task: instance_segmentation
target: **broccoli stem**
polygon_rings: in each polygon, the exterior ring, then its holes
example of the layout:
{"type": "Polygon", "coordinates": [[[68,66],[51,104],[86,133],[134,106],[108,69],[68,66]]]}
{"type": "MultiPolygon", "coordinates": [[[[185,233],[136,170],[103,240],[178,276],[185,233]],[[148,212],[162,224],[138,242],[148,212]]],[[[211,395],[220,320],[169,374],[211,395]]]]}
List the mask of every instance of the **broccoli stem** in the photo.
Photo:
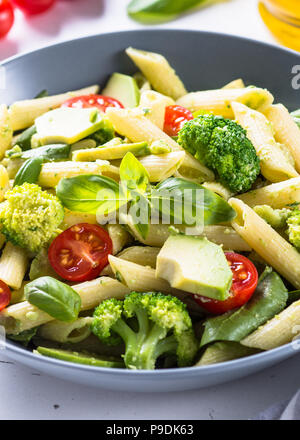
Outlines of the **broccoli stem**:
{"type": "Polygon", "coordinates": [[[150,326],[149,320],[147,314],[144,310],[135,310],[139,325],[139,332],[134,332],[121,318],[112,326],[112,330],[118,334],[124,340],[126,349],[125,350],[124,361],[127,368],[136,369],[155,369],[156,359],[164,352],[174,351],[174,344],[175,338],[170,337],[166,339],[166,342],[162,341],[166,335],[166,330],[156,324],[150,326]],[[159,345],[160,340],[162,344],[159,345]]]}

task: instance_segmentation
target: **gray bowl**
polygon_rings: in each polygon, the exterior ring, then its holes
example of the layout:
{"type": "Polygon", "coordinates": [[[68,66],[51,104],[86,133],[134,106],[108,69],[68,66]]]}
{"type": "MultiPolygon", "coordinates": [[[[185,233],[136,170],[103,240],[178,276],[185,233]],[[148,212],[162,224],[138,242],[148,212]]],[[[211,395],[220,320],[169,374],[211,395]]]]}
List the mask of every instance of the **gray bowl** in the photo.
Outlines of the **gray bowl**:
{"type": "MultiPolygon", "coordinates": [[[[6,70],[6,89],[0,91],[1,102],[11,103],[16,100],[32,97],[45,88],[52,94],[74,89],[97,83],[103,85],[111,73],[115,71],[131,74],[137,70],[123,52],[126,47],[131,46],[164,54],[175,68],[189,90],[209,89],[221,87],[226,83],[241,76],[247,83],[268,88],[276,97],[277,101],[282,102],[292,110],[300,107],[299,93],[292,87],[297,85],[297,79],[292,71],[293,66],[300,65],[300,55],[292,51],[245,39],[221,34],[176,30],[143,30],[100,35],[63,43],[9,59],[2,64],[6,70]]],[[[85,366],[38,356],[15,343],[7,341],[5,355],[31,367],[57,377],[88,385],[117,390],[155,392],[188,390],[217,384],[249,375],[281,361],[297,353],[296,347],[292,344],[246,358],[210,366],[152,371],[133,371],[85,366]]]]}

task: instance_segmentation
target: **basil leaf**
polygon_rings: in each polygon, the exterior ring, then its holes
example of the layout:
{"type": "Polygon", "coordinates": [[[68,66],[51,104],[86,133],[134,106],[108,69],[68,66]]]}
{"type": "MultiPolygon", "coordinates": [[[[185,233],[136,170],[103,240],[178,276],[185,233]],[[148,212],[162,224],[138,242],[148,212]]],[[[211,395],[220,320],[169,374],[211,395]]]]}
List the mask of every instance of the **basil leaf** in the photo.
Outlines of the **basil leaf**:
{"type": "Polygon", "coordinates": [[[208,319],[204,324],[204,332],[202,337],[200,347],[209,343],[219,341],[234,341],[238,342],[279,313],[285,308],[287,302],[288,296],[287,290],[278,274],[274,272],[270,272],[268,267],[261,278],[254,294],[248,303],[236,310],[217,317],[208,319]]]}
{"type": "Polygon", "coordinates": [[[71,146],[66,144],[53,144],[47,145],[22,152],[18,157],[20,157],[23,159],[28,159],[32,158],[39,157],[46,161],[53,161],[65,159],[69,159],[70,150],[71,146]]]}
{"type": "Polygon", "coordinates": [[[81,299],[77,292],[67,285],[49,276],[45,276],[37,279],[27,284],[24,289],[25,297],[29,302],[41,310],[58,320],[67,322],[75,320],[78,316],[81,305],[81,299]]]}
{"type": "Polygon", "coordinates": [[[174,19],[180,14],[185,12],[194,7],[198,5],[200,6],[204,6],[218,0],[147,0],[132,0],[127,7],[127,12],[129,16],[137,21],[148,24],[153,23],[158,23],[174,19]]]}
{"type": "Polygon", "coordinates": [[[15,177],[14,184],[13,186],[17,186],[21,185],[26,182],[29,183],[35,183],[38,181],[39,175],[40,174],[43,162],[43,159],[39,157],[35,157],[37,158],[28,159],[21,167],[17,173],[15,177]]]}
{"type": "Polygon", "coordinates": [[[37,133],[35,125],[32,126],[22,132],[16,139],[13,144],[13,146],[18,145],[23,151],[30,150],[31,148],[31,139],[33,135],[37,133]]]}
{"type": "Polygon", "coordinates": [[[168,219],[176,224],[186,224],[192,226],[196,224],[210,225],[230,221],[236,216],[235,210],[221,197],[212,191],[207,189],[200,185],[181,178],[176,178],[170,177],[156,186],[150,197],[153,208],[161,213],[163,218],[168,219]]]}
{"type": "Polygon", "coordinates": [[[125,194],[128,193],[133,196],[138,193],[139,194],[144,194],[149,186],[149,175],[144,167],[139,161],[131,152],[127,152],[122,161],[120,165],[120,177],[122,185],[125,190],[125,194]]]}
{"type": "Polygon", "coordinates": [[[35,99],[41,98],[49,96],[48,91],[45,89],[43,90],[37,94],[34,98],[35,99]]]}
{"type": "Polygon", "coordinates": [[[72,211],[93,213],[94,214],[108,214],[117,210],[128,201],[124,196],[119,193],[120,189],[118,184],[113,179],[98,175],[82,175],[69,178],[61,179],[56,189],[56,194],[57,196],[65,207],[72,211]]]}

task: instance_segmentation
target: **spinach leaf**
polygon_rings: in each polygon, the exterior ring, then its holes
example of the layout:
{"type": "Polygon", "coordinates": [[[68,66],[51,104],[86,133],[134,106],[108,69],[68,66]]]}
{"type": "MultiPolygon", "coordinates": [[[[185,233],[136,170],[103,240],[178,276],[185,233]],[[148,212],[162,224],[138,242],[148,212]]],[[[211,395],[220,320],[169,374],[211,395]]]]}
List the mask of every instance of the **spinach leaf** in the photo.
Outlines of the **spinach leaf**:
{"type": "Polygon", "coordinates": [[[36,328],[29,329],[22,332],[17,335],[11,335],[10,334],[9,339],[19,342],[21,342],[25,347],[28,346],[28,345],[31,340],[36,334],[38,327],[34,327],[36,328]]]}
{"type": "Polygon", "coordinates": [[[47,313],[55,319],[68,322],[76,319],[80,310],[81,304],[81,299],[77,292],[67,285],[49,276],[45,276],[37,279],[27,284],[24,289],[25,297],[29,302],[41,310],[47,313]]]}
{"type": "MultiPolygon", "coordinates": [[[[70,150],[71,146],[66,144],[50,144],[52,145],[47,145],[40,147],[28,150],[19,154],[16,154],[23,159],[28,159],[37,157],[41,158],[46,161],[53,161],[65,159],[69,159],[70,150]]],[[[13,158],[13,156],[10,157],[13,158]]]]}
{"type": "Polygon", "coordinates": [[[93,213],[99,215],[104,214],[108,215],[109,213],[117,211],[120,207],[128,201],[124,195],[120,193],[120,187],[113,179],[98,175],[82,175],[69,178],[61,179],[57,187],[56,192],[57,196],[65,207],[72,211],[93,213]]]}
{"type": "Polygon", "coordinates": [[[16,139],[13,144],[13,146],[18,145],[23,151],[30,150],[31,148],[31,139],[33,135],[37,133],[35,125],[33,125],[22,132],[16,139]]]}
{"type": "Polygon", "coordinates": [[[260,280],[256,290],[250,301],[240,308],[236,310],[214,318],[210,318],[206,320],[200,346],[203,346],[209,343],[219,341],[234,341],[238,342],[251,333],[259,327],[284,309],[286,305],[288,297],[287,290],[278,274],[267,268],[260,280]]]}
{"type": "Polygon", "coordinates": [[[300,299],[300,290],[296,290],[296,291],[289,292],[288,297],[287,305],[289,305],[296,301],[299,301],[300,299]]]}
{"type": "Polygon", "coordinates": [[[35,183],[38,181],[39,175],[40,174],[43,162],[43,159],[39,157],[34,157],[36,158],[29,159],[23,164],[15,176],[14,185],[15,186],[21,185],[26,182],[29,183],[35,183]]]}
{"type": "Polygon", "coordinates": [[[151,202],[153,207],[160,212],[163,218],[170,218],[170,221],[179,224],[184,224],[192,226],[196,224],[210,225],[230,221],[236,216],[235,210],[222,198],[212,191],[207,189],[200,185],[181,178],[177,178],[171,177],[156,186],[150,197],[151,202]]]}

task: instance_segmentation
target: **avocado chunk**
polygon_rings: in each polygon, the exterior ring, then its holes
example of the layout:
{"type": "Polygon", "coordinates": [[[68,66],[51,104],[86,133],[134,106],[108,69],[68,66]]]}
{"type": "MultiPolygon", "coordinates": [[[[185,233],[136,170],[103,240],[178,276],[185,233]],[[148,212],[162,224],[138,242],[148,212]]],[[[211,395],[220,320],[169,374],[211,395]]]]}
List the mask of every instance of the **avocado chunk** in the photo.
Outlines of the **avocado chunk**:
{"type": "Polygon", "coordinates": [[[156,277],[165,279],[169,282],[171,286],[194,294],[201,295],[214,299],[223,301],[228,298],[232,280],[232,272],[228,264],[224,253],[221,247],[209,241],[205,237],[191,236],[179,234],[169,236],[158,255],[157,260],[156,277]]]}
{"type": "Polygon", "coordinates": [[[108,96],[114,98],[118,100],[122,103],[124,107],[132,108],[138,106],[140,99],[140,92],[135,79],[130,76],[118,73],[114,73],[110,78],[106,86],[102,92],[102,95],[108,96]]]}
{"type": "Polygon", "coordinates": [[[88,136],[101,129],[104,125],[104,120],[99,111],[95,108],[59,108],[46,113],[36,119],[35,124],[38,138],[41,145],[45,145],[53,143],[59,143],[72,144],[88,136]]]}
{"type": "Polygon", "coordinates": [[[51,357],[57,359],[75,363],[83,364],[93,366],[112,368],[124,368],[124,364],[121,359],[116,358],[107,356],[100,356],[93,354],[75,352],[67,350],[50,348],[39,346],[34,352],[41,355],[51,357]]]}

